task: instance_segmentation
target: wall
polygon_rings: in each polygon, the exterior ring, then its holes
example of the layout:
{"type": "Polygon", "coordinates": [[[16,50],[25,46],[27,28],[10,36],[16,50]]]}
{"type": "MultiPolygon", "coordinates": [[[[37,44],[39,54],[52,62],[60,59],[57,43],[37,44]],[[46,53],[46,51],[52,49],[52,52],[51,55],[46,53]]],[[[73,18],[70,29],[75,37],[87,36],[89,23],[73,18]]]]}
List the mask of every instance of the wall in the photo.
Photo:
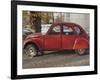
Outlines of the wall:
{"type": "Polygon", "coordinates": [[[70,14],[70,21],[73,22],[74,22],[82,26],[85,30],[86,31],[89,33],[90,26],[90,22],[88,21],[90,21],[89,14],[70,14]]]}

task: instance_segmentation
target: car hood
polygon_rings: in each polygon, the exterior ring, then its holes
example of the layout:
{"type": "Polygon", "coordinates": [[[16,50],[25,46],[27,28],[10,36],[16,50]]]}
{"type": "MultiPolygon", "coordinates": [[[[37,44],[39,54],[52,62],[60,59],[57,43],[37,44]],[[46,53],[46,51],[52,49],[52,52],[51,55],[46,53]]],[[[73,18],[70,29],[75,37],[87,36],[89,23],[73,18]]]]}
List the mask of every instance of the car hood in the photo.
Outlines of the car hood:
{"type": "Polygon", "coordinates": [[[26,37],[28,38],[34,38],[43,36],[45,34],[39,33],[33,33],[35,34],[31,34],[26,37]]]}

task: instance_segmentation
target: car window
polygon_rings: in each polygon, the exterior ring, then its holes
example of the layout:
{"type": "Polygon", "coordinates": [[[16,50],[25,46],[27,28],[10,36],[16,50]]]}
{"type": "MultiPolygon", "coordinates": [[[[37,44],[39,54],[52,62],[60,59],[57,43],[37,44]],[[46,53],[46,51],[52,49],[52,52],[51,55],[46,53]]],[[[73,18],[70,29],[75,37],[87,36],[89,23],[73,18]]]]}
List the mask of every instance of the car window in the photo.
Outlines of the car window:
{"type": "Polygon", "coordinates": [[[80,30],[79,27],[75,26],[74,28],[75,32],[75,34],[80,34],[80,30]]]}
{"type": "Polygon", "coordinates": [[[60,25],[55,25],[57,26],[54,26],[50,32],[50,34],[60,34],[61,30],[61,29],[60,25]]]}
{"type": "Polygon", "coordinates": [[[70,27],[64,25],[63,28],[63,34],[68,35],[74,34],[73,33],[73,29],[70,27]]]}

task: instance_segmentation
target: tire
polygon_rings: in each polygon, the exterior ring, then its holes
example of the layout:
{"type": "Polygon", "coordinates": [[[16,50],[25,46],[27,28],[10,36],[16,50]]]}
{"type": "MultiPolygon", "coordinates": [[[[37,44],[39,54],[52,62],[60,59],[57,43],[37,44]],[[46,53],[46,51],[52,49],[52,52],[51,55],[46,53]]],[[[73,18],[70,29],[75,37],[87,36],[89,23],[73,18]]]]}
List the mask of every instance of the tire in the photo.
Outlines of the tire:
{"type": "Polygon", "coordinates": [[[34,57],[37,55],[37,50],[35,46],[36,45],[30,44],[28,44],[25,48],[24,50],[26,55],[29,57],[33,58],[34,57]]]}
{"type": "Polygon", "coordinates": [[[79,55],[85,55],[87,51],[87,49],[78,49],[74,51],[79,55]]]}

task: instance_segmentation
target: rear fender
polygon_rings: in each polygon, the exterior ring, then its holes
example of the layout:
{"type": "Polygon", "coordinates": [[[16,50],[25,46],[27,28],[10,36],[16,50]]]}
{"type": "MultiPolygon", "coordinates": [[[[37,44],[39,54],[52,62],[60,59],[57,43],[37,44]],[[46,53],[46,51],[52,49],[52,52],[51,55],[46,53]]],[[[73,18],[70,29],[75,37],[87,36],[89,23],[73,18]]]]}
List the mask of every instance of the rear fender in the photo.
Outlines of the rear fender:
{"type": "Polygon", "coordinates": [[[79,38],[75,40],[73,47],[73,49],[81,49],[85,48],[85,49],[89,48],[89,44],[88,40],[87,40],[83,38],[79,38]]]}

